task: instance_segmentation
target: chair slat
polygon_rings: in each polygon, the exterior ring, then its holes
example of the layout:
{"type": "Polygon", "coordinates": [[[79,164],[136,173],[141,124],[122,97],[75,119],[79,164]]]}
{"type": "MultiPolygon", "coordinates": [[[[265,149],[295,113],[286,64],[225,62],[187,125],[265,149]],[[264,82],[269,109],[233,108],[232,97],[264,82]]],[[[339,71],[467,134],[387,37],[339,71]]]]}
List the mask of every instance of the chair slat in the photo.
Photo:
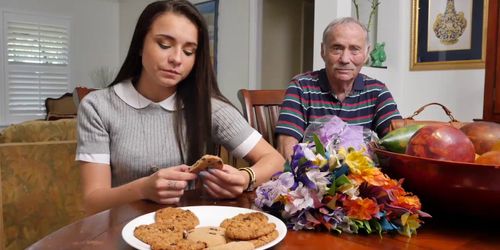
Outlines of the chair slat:
{"type": "Polygon", "coordinates": [[[252,90],[242,89],[238,91],[238,95],[243,108],[244,114],[250,125],[262,134],[264,139],[270,143],[273,147],[277,147],[274,133],[278,118],[281,105],[285,95],[285,90],[252,90]]]}

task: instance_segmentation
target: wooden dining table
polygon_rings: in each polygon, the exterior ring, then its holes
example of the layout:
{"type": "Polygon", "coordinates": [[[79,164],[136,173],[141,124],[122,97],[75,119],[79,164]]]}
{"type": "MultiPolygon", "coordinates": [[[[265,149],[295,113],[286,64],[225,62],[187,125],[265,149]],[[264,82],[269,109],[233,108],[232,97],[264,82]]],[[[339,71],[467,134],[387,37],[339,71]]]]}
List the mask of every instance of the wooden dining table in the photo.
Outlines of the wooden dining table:
{"type": "MultiPolygon", "coordinates": [[[[424,220],[425,224],[418,229],[418,233],[410,238],[396,234],[384,234],[380,236],[376,234],[351,234],[345,233],[341,234],[323,231],[296,231],[289,229],[282,241],[271,248],[274,249],[401,249],[500,249],[500,233],[498,221],[482,218],[462,216],[450,216],[446,213],[434,214],[433,218],[424,220]]],[[[127,223],[137,217],[157,210],[166,206],[147,201],[138,201],[113,208],[87,217],[57,230],[31,245],[28,249],[134,249],[126,243],[121,234],[122,230],[127,223]]],[[[255,209],[254,201],[255,193],[246,193],[237,199],[227,200],[216,200],[194,190],[186,192],[180,202],[178,207],[205,205],[230,206],[255,209]]]]}

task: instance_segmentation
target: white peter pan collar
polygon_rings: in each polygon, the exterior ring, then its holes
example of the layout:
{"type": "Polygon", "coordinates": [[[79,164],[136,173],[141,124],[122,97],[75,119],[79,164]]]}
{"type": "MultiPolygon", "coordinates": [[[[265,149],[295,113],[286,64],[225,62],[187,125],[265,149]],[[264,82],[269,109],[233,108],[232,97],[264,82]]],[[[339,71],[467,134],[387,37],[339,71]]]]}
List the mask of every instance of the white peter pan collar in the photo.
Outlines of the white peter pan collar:
{"type": "MultiPolygon", "coordinates": [[[[142,95],[135,89],[130,80],[126,80],[117,84],[113,86],[113,89],[120,99],[121,99],[130,106],[137,109],[141,109],[145,108],[154,102],[148,99],[142,95]]],[[[176,91],[173,94],[164,100],[157,103],[166,110],[171,111],[175,111],[176,91]]]]}

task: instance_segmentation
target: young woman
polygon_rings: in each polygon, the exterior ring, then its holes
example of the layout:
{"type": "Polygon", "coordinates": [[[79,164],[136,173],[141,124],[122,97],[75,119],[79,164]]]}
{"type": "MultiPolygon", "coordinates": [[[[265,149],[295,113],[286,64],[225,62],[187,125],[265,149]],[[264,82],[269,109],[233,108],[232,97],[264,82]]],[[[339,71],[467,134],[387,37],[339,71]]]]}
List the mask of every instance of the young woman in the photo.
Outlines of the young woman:
{"type": "Polygon", "coordinates": [[[89,214],[104,210],[120,204],[142,199],[146,199],[165,204],[175,204],[197,176],[187,171],[190,165],[205,154],[215,154],[217,144],[223,145],[236,156],[243,157],[254,165],[242,171],[225,164],[222,170],[213,169],[200,173],[205,191],[215,198],[233,198],[245,191],[268,180],[275,173],[283,169],[284,158],[255,131],[221,93],[217,85],[209,54],[209,39],[206,23],[194,6],[186,0],[169,0],[153,2],[145,8],[138,20],[127,56],[116,78],[108,88],[92,92],[83,99],[79,107],[77,160],[80,162],[85,205],[89,214]]]}

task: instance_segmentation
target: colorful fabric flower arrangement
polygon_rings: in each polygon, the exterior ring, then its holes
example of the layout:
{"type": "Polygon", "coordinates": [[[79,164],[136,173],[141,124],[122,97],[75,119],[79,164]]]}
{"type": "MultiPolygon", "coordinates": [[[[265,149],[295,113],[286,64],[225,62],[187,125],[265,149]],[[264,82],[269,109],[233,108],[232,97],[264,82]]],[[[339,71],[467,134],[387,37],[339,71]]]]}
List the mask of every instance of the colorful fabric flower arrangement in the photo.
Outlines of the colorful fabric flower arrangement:
{"type": "Polygon", "coordinates": [[[421,204],[418,197],[406,192],[401,186],[402,182],[391,179],[377,168],[364,147],[358,150],[353,147],[333,147],[329,141],[326,148],[319,137],[313,134],[313,142],[301,143],[295,146],[291,161],[288,165],[285,172],[277,174],[269,181],[257,188],[255,203],[258,207],[279,217],[291,228],[295,230],[323,230],[352,233],[364,232],[368,233],[398,232],[409,237],[416,232],[422,222],[420,217],[432,217],[428,214],[421,211],[421,204]]]}

